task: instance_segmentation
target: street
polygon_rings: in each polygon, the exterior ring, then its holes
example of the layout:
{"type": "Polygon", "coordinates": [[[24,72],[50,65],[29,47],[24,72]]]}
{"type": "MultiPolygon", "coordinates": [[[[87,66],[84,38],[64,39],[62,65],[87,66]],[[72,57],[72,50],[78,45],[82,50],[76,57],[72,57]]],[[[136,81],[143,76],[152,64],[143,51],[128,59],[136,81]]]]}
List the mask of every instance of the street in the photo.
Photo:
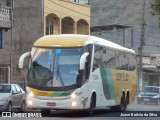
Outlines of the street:
{"type": "MultiPolygon", "coordinates": [[[[29,117],[31,118],[26,117],[22,118],[23,117],[10,117],[12,118],[6,117],[1,117],[0,120],[17,120],[21,119],[26,120],[52,120],[50,119],[59,120],[63,119],[68,120],[73,119],[78,120],[76,119],[85,120],[89,120],[94,119],[94,120],[98,119],[103,120],[107,119],[108,120],[131,120],[135,119],[140,120],[148,120],[150,119],[159,120],[159,117],[156,117],[157,112],[159,115],[160,106],[153,105],[147,104],[149,105],[145,105],[143,104],[139,105],[135,103],[128,105],[128,106],[126,114],[130,114],[133,113],[138,116],[134,117],[129,116],[127,117],[121,116],[122,113],[120,113],[110,112],[109,109],[107,109],[95,110],[93,116],[89,117],[84,114],[84,112],[78,111],[70,112],[72,111],[52,111],[49,116],[43,117],[29,117]],[[147,118],[144,113],[150,114],[149,118],[148,116],[147,118]],[[143,117],[142,118],[140,114],[142,113],[143,117]],[[139,111],[143,111],[141,112],[139,112],[139,111]]],[[[37,112],[35,109],[35,113],[37,112]]]]}

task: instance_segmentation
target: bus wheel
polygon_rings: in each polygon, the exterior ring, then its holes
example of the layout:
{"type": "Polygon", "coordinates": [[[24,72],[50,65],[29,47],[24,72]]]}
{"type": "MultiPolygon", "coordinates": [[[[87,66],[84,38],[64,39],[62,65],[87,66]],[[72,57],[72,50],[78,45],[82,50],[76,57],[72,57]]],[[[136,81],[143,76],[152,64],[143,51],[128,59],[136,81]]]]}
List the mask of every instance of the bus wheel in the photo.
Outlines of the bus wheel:
{"type": "Polygon", "coordinates": [[[87,115],[90,116],[93,114],[93,111],[96,105],[96,98],[95,94],[93,94],[90,101],[90,106],[88,110],[87,111],[87,115]]]}
{"type": "Polygon", "coordinates": [[[41,109],[41,115],[44,117],[50,114],[50,109],[41,109]]]}
{"type": "Polygon", "coordinates": [[[129,92],[127,92],[126,97],[126,105],[128,105],[130,100],[130,97],[129,92]]]}
{"type": "Polygon", "coordinates": [[[125,111],[126,109],[126,101],[124,97],[121,98],[121,103],[118,107],[118,110],[121,111],[125,111]]]}
{"type": "Polygon", "coordinates": [[[130,101],[129,96],[129,92],[127,92],[125,100],[125,109],[126,109],[130,101]]]}

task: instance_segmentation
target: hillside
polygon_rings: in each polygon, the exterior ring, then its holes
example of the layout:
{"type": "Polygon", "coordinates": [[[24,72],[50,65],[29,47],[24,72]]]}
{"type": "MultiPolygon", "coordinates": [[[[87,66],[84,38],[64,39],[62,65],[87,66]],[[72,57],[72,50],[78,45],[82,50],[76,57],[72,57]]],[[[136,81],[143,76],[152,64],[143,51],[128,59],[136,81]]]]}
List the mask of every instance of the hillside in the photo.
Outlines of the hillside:
{"type": "MultiPolygon", "coordinates": [[[[134,36],[133,34],[134,46],[134,50],[136,50],[138,52],[137,50],[139,46],[141,34],[141,23],[143,4],[143,0],[92,0],[90,1],[91,7],[91,26],[115,24],[119,24],[133,26],[134,36]]],[[[144,16],[145,18],[145,38],[144,55],[149,55],[155,53],[160,53],[160,37],[159,32],[160,34],[160,28],[158,28],[158,17],[156,16],[152,16],[151,14],[151,10],[149,6],[150,0],[146,0],[144,16]]],[[[108,32],[104,31],[104,32],[100,34],[98,33],[91,33],[91,34],[102,37],[107,39],[111,39],[112,42],[113,40],[113,32],[108,32]]],[[[126,34],[127,40],[127,47],[130,47],[130,30],[126,30],[127,36],[126,34]]],[[[121,44],[122,42],[122,36],[121,30],[117,35],[119,39],[118,38],[118,43],[121,44]]]]}

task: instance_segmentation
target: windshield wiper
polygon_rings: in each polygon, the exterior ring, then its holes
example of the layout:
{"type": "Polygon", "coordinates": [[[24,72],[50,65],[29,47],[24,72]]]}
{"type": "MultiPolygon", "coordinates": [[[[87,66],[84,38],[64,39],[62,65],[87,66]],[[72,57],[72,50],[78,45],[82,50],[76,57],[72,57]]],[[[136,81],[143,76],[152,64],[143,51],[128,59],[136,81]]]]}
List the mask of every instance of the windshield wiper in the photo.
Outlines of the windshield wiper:
{"type": "Polygon", "coordinates": [[[48,80],[52,80],[53,76],[51,69],[51,65],[50,63],[50,67],[47,73],[47,74],[44,75],[42,79],[48,80]]]}
{"type": "Polygon", "coordinates": [[[62,84],[62,86],[65,86],[64,83],[63,79],[59,70],[59,63],[58,65],[57,72],[57,76],[59,76],[60,81],[62,84]]]}

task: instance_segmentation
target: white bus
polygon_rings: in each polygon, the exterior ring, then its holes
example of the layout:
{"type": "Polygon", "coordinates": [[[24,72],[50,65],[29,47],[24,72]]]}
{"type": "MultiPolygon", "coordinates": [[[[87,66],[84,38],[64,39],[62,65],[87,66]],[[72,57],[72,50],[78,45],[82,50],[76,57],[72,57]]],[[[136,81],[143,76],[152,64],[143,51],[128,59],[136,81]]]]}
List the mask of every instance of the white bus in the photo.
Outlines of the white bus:
{"type": "Polygon", "coordinates": [[[26,104],[27,108],[36,108],[40,109],[43,114],[49,113],[51,109],[52,110],[86,110],[89,115],[92,114],[94,109],[103,107],[110,107],[111,110],[120,111],[124,111],[129,103],[133,102],[135,97],[136,91],[137,80],[136,59],[136,55],[134,50],[128,49],[104,39],[93,36],[87,35],[80,35],[72,34],[68,35],[53,35],[45,36],[37,40],[33,45],[31,52],[24,53],[20,58],[19,63],[19,68],[23,68],[24,60],[28,55],[30,58],[26,90],[27,92],[26,96],[27,102],[26,104]]]}

